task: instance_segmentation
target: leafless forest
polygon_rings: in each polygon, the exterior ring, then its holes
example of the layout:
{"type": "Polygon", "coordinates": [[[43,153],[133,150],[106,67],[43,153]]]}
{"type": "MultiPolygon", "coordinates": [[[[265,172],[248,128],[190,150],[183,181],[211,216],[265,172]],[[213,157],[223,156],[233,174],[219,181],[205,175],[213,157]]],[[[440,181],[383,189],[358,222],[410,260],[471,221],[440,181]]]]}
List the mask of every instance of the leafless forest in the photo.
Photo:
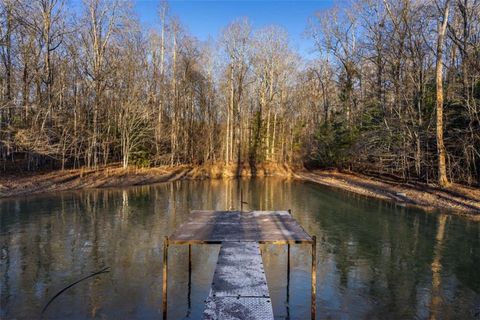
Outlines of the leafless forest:
{"type": "Polygon", "coordinates": [[[60,0],[0,0],[1,71],[0,76],[0,164],[3,171],[97,167],[115,162],[140,166],[219,163],[247,164],[253,169],[260,163],[286,163],[294,166],[347,168],[359,172],[392,176],[404,180],[435,182],[445,186],[451,181],[470,184],[480,183],[480,0],[360,0],[334,8],[312,13],[311,21],[301,21],[315,51],[315,59],[306,59],[289,43],[289,35],[279,25],[253,29],[247,18],[233,21],[220,32],[218,38],[205,42],[197,40],[169,10],[168,3],[158,2],[158,28],[146,30],[133,12],[133,4],[121,1],[84,0],[80,10],[73,10],[68,2],[60,0]]]}

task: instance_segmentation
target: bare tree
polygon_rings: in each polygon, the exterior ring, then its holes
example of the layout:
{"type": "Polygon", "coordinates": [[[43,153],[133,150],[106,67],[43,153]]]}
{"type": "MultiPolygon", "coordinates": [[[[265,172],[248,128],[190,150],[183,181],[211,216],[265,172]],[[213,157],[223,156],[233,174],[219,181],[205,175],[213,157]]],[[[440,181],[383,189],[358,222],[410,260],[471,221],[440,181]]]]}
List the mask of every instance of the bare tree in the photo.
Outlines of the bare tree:
{"type": "Polygon", "coordinates": [[[446,0],[444,4],[436,4],[440,11],[441,16],[439,17],[437,31],[438,32],[436,54],[436,135],[438,159],[438,183],[442,186],[447,186],[449,183],[447,176],[446,161],[446,153],[444,141],[443,107],[444,103],[443,82],[443,55],[445,36],[447,26],[449,17],[450,4],[450,0],[446,0]]]}
{"type": "Polygon", "coordinates": [[[241,132],[240,120],[242,99],[244,90],[244,86],[249,68],[251,32],[251,28],[248,20],[243,19],[231,23],[223,32],[221,38],[222,44],[227,55],[228,63],[228,79],[229,95],[227,109],[226,136],[225,143],[225,162],[228,163],[234,160],[234,148],[236,143],[237,161],[241,161],[241,143],[240,138],[241,132]]]}
{"type": "Polygon", "coordinates": [[[478,0],[431,1],[355,0],[350,7],[335,7],[315,14],[308,29],[317,54],[313,60],[303,57],[291,47],[288,34],[278,25],[256,29],[244,18],[228,24],[218,38],[203,42],[190,35],[179,19],[172,16],[165,1],[159,2],[159,27],[145,31],[133,13],[131,0],[84,0],[80,11],[70,9],[63,0],[2,0],[0,4],[0,163],[3,170],[57,169],[115,163],[124,165],[167,165],[215,163],[235,164],[239,175],[248,162],[253,173],[258,164],[267,162],[312,167],[340,167],[375,175],[384,175],[405,181],[417,180],[445,185],[450,181],[476,185],[480,180],[480,36],[480,4],[478,0]]]}

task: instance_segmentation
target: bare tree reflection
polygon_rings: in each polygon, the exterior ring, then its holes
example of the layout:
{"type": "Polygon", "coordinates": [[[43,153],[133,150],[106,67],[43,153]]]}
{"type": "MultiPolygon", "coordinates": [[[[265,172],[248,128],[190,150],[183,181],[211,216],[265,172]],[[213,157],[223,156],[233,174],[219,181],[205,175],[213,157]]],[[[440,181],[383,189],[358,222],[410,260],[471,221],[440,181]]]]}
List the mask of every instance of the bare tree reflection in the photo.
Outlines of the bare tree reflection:
{"type": "Polygon", "coordinates": [[[445,227],[447,219],[447,216],[441,213],[438,217],[438,223],[436,237],[436,242],[434,250],[434,258],[431,265],[432,277],[431,302],[430,300],[430,314],[429,318],[432,320],[438,319],[442,303],[442,299],[441,276],[442,266],[441,262],[444,243],[445,231],[445,227]]]}

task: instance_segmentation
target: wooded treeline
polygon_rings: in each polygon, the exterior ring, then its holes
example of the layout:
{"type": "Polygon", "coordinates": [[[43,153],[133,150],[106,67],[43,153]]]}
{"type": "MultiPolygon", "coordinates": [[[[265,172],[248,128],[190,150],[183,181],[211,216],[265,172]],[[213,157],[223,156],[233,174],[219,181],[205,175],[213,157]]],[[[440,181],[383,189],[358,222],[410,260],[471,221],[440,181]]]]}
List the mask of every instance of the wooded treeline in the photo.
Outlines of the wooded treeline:
{"type": "Polygon", "coordinates": [[[235,20],[220,32],[218,39],[201,43],[170,13],[167,2],[158,3],[158,28],[146,30],[141,26],[131,3],[118,0],[83,0],[80,9],[63,0],[1,0],[0,35],[1,46],[0,157],[3,170],[36,170],[46,168],[96,167],[114,162],[143,166],[218,163],[249,164],[253,169],[257,163],[271,162],[316,167],[339,167],[372,174],[388,174],[408,180],[438,181],[442,152],[445,156],[446,180],[478,185],[480,178],[480,0],[417,1],[413,0],[358,0],[349,5],[313,13],[311,21],[304,21],[316,58],[308,60],[293,49],[286,31],[276,25],[253,30],[247,19],[235,20]]]}

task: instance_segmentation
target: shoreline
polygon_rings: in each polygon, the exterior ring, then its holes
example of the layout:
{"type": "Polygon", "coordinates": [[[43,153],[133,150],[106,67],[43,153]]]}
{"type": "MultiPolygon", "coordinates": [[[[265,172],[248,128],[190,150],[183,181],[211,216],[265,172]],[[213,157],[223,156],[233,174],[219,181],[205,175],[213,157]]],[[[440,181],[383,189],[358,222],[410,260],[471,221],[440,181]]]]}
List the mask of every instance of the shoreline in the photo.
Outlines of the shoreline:
{"type": "MultiPolygon", "coordinates": [[[[96,170],[90,169],[76,169],[38,173],[13,174],[0,176],[0,199],[44,193],[88,189],[145,185],[187,179],[197,180],[204,179],[214,179],[252,176],[250,168],[246,165],[239,168],[233,165],[178,166],[174,167],[167,166],[151,168],[131,168],[124,169],[119,166],[110,165],[96,170]]],[[[427,211],[444,210],[451,214],[466,217],[475,221],[480,221],[480,190],[462,185],[453,184],[446,189],[441,189],[436,186],[418,183],[404,183],[388,181],[375,177],[354,173],[331,170],[295,171],[284,165],[265,164],[257,167],[257,177],[273,176],[296,179],[302,181],[307,181],[369,197],[398,203],[402,205],[418,207],[427,211]]]]}
{"type": "Polygon", "coordinates": [[[363,175],[358,173],[342,172],[334,170],[315,170],[311,171],[302,171],[295,174],[299,180],[307,181],[369,197],[388,201],[407,206],[420,208],[426,211],[441,211],[444,213],[465,217],[475,221],[480,221],[480,190],[470,187],[457,184],[453,184],[446,189],[442,189],[436,186],[422,183],[413,183],[393,182],[370,176],[363,175]]]}
{"type": "MultiPolygon", "coordinates": [[[[116,187],[118,188],[132,186],[149,185],[157,183],[168,182],[184,179],[198,180],[243,177],[252,177],[250,166],[244,166],[218,164],[197,166],[188,165],[170,166],[163,166],[148,168],[129,167],[125,169],[117,164],[93,169],[84,168],[41,172],[26,172],[19,174],[15,173],[0,175],[0,199],[37,194],[46,193],[87,189],[94,189],[116,187]]],[[[276,176],[283,177],[293,177],[293,170],[286,165],[267,164],[256,166],[256,177],[276,176]]]]}

